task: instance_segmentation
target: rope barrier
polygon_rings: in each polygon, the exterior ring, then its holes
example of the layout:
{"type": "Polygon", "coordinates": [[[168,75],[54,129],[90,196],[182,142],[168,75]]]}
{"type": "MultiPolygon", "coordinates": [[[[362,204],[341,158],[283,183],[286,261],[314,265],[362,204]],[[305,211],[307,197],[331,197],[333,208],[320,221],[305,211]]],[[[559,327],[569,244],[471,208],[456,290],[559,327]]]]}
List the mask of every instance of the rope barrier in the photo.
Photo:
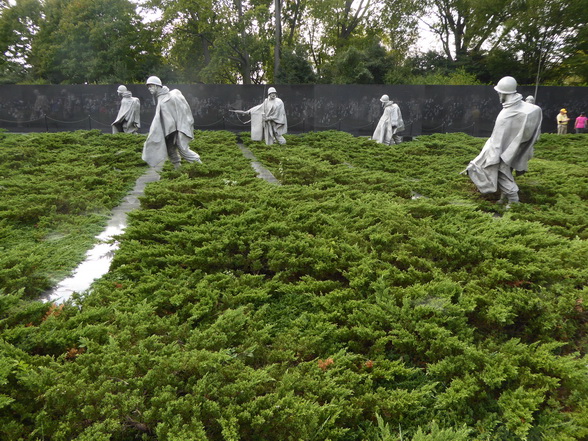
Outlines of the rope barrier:
{"type": "Polygon", "coordinates": [[[342,120],[341,119],[331,125],[325,126],[321,126],[315,125],[314,127],[318,129],[325,129],[332,128],[340,124],[342,120]]]}
{"type": "Polygon", "coordinates": [[[208,127],[213,126],[219,124],[217,123],[225,122],[225,120],[224,118],[210,124],[194,124],[195,126],[202,127],[208,127]]]}
{"type": "Polygon", "coordinates": [[[111,125],[112,124],[103,123],[99,121],[96,120],[90,116],[89,115],[89,120],[90,120],[101,125],[106,127],[110,127],[111,125]]]}
{"type": "Polygon", "coordinates": [[[27,120],[26,121],[20,120],[6,120],[0,119],[0,122],[10,123],[23,124],[39,121],[43,120],[43,118],[37,118],[39,119],[27,120]]]}
{"type": "Polygon", "coordinates": [[[356,130],[361,129],[366,127],[370,127],[373,126],[374,122],[373,121],[365,125],[349,128],[350,127],[345,127],[348,128],[350,130],[356,130]]]}
{"type": "Polygon", "coordinates": [[[63,124],[76,124],[87,121],[87,118],[81,119],[83,120],[73,121],[63,121],[57,120],[47,116],[44,118],[53,122],[57,122],[63,124]]]}
{"type": "Polygon", "coordinates": [[[453,129],[457,131],[461,131],[467,129],[468,129],[475,126],[475,123],[473,123],[468,126],[461,128],[455,128],[453,129]]]}
{"type": "Polygon", "coordinates": [[[443,124],[439,126],[431,129],[425,128],[423,126],[423,130],[432,131],[434,131],[445,127],[445,124],[443,124]]]}
{"type": "MultiPolygon", "coordinates": [[[[48,132],[47,122],[52,122],[67,125],[72,125],[84,123],[88,122],[91,129],[92,122],[103,127],[110,127],[111,124],[102,122],[94,118],[90,115],[86,118],[74,121],[67,121],[59,120],[45,115],[39,119],[23,120],[12,120],[0,119],[0,123],[17,124],[26,124],[44,121],[48,132]]],[[[432,128],[422,127],[422,132],[435,133],[440,130],[444,131],[449,128],[453,131],[458,132],[467,130],[476,126],[475,121],[469,125],[458,128],[452,127],[452,123],[444,123],[438,126],[432,128]]],[[[195,123],[194,126],[198,128],[202,128],[218,126],[219,124],[228,125],[235,127],[242,127],[245,123],[239,120],[241,124],[231,121],[230,118],[224,117],[216,121],[208,124],[199,124],[195,123]]],[[[331,124],[323,126],[317,125],[312,125],[312,130],[325,130],[337,128],[341,130],[341,125],[345,120],[340,119],[331,124]]],[[[354,131],[375,126],[375,120],[363,125],[354,127],[345,126],[345,130],[350,131],[354,131]]],[[[306,118],[288,126],[290,128],[294,128],[300,126],[306,126],[306,118]]],[[[405,131],[414,124],[414,121],[405,122],[405,131]]],[[[148,129],[151,123],[142,124],[143,129],[148,129]]]]}

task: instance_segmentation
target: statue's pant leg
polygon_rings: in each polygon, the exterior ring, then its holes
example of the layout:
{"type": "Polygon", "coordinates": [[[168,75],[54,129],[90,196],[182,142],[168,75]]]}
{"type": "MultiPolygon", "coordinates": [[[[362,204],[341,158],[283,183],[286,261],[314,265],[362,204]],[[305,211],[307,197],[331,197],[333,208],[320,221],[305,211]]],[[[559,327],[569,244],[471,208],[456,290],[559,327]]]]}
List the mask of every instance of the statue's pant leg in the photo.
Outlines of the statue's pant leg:
{"type": "Polygon", "coordinates": [[[179,168],[181,161],[181,159],[176,146],[176,137],[177,131],[165,137],[168,156],[175,168],[179,168]]]}
{"type": "Polygon", "coordinates": [[[509,202],[519,202],[519,198],[518,194],[519,188],[516,183],[512,174],[511,168],[505,163],[501,161],[499,168],[498,175],[498,187],[502,194],[507,198],[509,202]]]}
{"type": "Polygon", "coordinates": [[[201,162],[200,155],[190,149],[189,145],[191,138],[180,132],[177,132],[177,145],[179,153],[182,158],[188,162],[201,162]]]}

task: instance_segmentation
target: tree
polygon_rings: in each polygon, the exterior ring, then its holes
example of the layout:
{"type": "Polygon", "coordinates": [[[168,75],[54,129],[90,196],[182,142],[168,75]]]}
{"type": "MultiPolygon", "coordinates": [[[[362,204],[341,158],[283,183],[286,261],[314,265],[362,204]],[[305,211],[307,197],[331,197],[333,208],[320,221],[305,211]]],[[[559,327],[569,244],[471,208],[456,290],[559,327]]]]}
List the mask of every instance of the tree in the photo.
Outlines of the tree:
{"type": "Polygon", "coordinates": [[[3,0],[0,4],[0,51],[5,56],[0,58],[0,82],[12,83],[24,80],[29,75],[31,68],[30,62],[32,41],[36,34],[41,16],[41,6],[38,0],[17,0],[13,4],[3,0]]]}
{"type": "Polygon", "coordinates": [[[316,82],[316,76],[308,59],[307,53],[305,51],[304,47],[300,47],[293,49],[287,48],[282,51],[282,55],[280,63],[280,71],[276,78],[276,82],[284,84],[310,84],[316,82]]]}
{"type": "Polygon", "coordinates": [[[450,61],[462,61],[472,52],[478,52],[482,50],[483,45],[491,40],[497,33],[512,11],[512,0],[433,0],[429,11],[437,20],[431,23],[425,22],[429,27],[440,39],[445,54],[450,61]]]}
{"type": "Polygon", "coordinates": [[[151,0],[144,5],[164,11],[162,18],[157,24],[164,33],[164,40],[169,61],[185,80],[219,83],[249,84],[262,81],[267,71],[273,70],[273,64],[270,60],[270,47],[273,41],[273,29],[270,5],[274,0],[224,0],[220,1],[204,0],[151,0]]]}
{"type": "MultiPolygon", "coordinates": [[[[334,58],[356,57],[359,52],[365,52],[367,47],[372,46],[373,40],[382,42],[381,46],[387,52],[394,52],[393,57],[398,58],[403,58],[410,43],[414,37],[414,33],[410,30],[415,22],[415,2],[411,0],[392,0],[378,1],[364,0],[357,2],[346,0],[328,0],[322,1],[316,0],[307,3],[307,18],[305,22],[304,33],[305,39],[309,42],[311,57],[319,77],[323,77],[323,70],[325,70],[325,81],[329,81],[333,65],[329,62],[334,58]],[[350,50],[353,45],[357,50],[350,50]]],[[[365,73],[359,74],[360,66],[354,76],[363,81],[367,80],[365,73]]]]}
{"type": "Polygon", "coordinates": [[[582,44],[581,32],[584,28],[588,15],[586,7],[579,2],[567,2],[560,0],[527,0],[520,5],[515,18],[510,18],[505,24],[505,29],[509,30],[508,34],[499,42],[499,46],[512,54],[517,54],[516,58],[523,67],[521,75],[521,82],[530,83],[537,83],[545,81],[557,84],[562,84],[568,74],[558,69],[568,54],[575,54],[582,44]]]}
{"type": "Polygon", "coordinates": [[[218,21],[218,12],[214,9],[212,0],[151,0],[143,5],[157,12],[160,18],[151,24],[153,31],[163,37],[162,42],[167,61],[179,81],[198,82],[204,81],[200,72],[211,63],[212,55],[211,53],[216,34],[220,31],[218,21]]]}
{"type": "Polygon", "coordinates": [[[322,81],[329,83],[344,84],[370,84],[401,83],[405,76],[401,73],[406,73],[402,60],[395,59],[393,54],[389,53],[376,39],[366,39],[366,40],[349,46],[337,52],[333,59],[325,69],[322,81]]]}
{"type": "Polygon", "coordinates": [[[159,51],[154,36],[149,35],[135,9],[135,5],[128,0],[47,0],[44,4],[43,12],[44,16],[32,46],[31,57],[34,75],[54,83],[76,83],[121,82],[142,81],[149,72],[154,70],[160,62],[159,51]]]}

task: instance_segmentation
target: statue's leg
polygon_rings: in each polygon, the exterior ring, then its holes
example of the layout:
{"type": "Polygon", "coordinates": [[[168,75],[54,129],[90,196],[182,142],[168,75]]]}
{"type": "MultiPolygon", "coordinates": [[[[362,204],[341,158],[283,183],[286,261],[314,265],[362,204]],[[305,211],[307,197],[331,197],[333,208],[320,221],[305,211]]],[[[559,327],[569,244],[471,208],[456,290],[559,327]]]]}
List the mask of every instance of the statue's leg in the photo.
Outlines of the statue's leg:
{"type": "Polygon", "coordinates": [[[392,137],[393,139],[392,145],[393,144],[400,144],[402,141],[402,136],[401,136],[396,133],[394,133],[392,137]]]}
{"type": "Polygon", "coordinates": [[[165,137],[168,156],[171,162],[176,169],[180,167],[181,159],[176,146],[175,136],[177,132],[175,132],[165,137]]]}
{"type": "Polygon", "coordinates": [[[181,157],[188,162],[194,162],[201,163],[200,155],[189,148],[189,143],[192,139],[180,132],[176,132],[177,134],[176,141],[177,145],[177,149],[181,157]]]}
{"type": "Polygon", "coordinates": [[[507,199],[508,203],[519,203],[519,196],[518,194],[519,188],[516,183],[512,174],[511,168],[505,163],[501,161],[499,168],[498,177],[498,187],[502,194],[501,199],[504,197],[507,199]]]}

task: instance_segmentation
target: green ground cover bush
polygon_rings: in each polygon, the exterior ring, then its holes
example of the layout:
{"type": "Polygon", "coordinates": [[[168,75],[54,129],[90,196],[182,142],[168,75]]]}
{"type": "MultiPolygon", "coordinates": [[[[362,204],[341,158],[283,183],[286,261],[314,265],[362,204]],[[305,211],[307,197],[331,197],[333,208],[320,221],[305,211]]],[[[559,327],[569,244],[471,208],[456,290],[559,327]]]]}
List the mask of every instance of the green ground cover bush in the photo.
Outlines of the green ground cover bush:
{"type": "Polygon", "coordinates": [[[569,147],[553,148],[559,138],[542,136],[529,173],[518,179],[525,203],[506,212],[494,205],[495,196],[482,197],[460,172],[477,153],[484,141],[463,135],[434,135],[391,148],[335,131],[288,137],[286,147],[246,143],[284,184],[276,187],[259,179],[237,147],[235,135],[225,132],[197,132],[192,147],[202,155],[204,165],[190,164],[177,171],[167,166],[161,180],[146,187],[141,209],[133,212],[109,273],[95,284],[91,293],[79,294],[61,309],[33,303],[17,312],[10,304],[10,291],[0,298],[0,434],[4,439],[101,440],[374,440],[578,441],[588,439],[588,370],[585,357],[588,314],[585,310],[588,248],[585,235],[585,189],[587,172],[575,167],[585,160],[586,141],[579,137],[564,137],[569,147]],[[568,173],[567,183],[551,173],[568,173]],[[570,214],[571,200],[582,206],[570,214]]]}
{"type": "Polygon", "coordinates": [[[80,131],[56,134],[4,135],[0,145],[1,156],[0,163],[0,287],[7,293],[16,292],[21,287],[25,297],[36,297],[70,271],[82,258],[97,233],[103,228],[112,210],[133,185],[136,178],[145,168],[137,154],[141,145],[141,139],[137,137],[101,135],[99,131],[80,131]]]}

